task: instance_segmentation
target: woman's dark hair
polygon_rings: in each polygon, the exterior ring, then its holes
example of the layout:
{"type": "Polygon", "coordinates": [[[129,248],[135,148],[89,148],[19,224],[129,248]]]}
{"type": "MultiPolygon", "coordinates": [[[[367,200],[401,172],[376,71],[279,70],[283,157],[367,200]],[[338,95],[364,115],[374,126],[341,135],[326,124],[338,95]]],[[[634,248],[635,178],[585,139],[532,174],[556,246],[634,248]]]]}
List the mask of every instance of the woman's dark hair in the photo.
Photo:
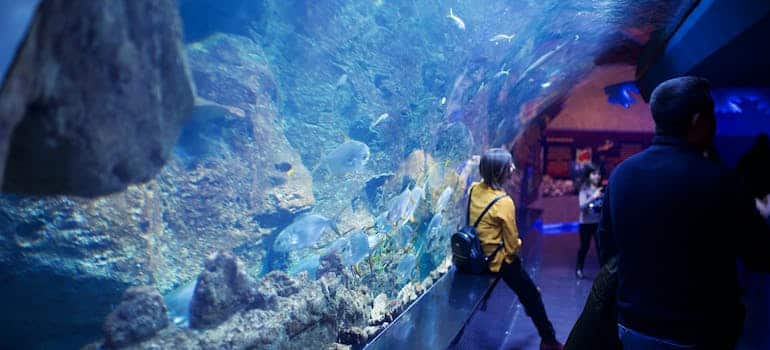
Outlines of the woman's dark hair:
{"type": "Polygon", "coordinates": [[[579,180],[579,187],[577,188],[582,188],[590,186],[591,182],[590,181],[590,175],[595,172],[600,170],[600,168],[593,164],[590,163],[583,165],[579,180]]]}
{"type": "Polygon", "coordinates": [[[495,189],[503,189],[503,185],[510,175],[512,171],[513,158],[510,152],[501,148],[491,148],[481,158],[479,166],[479,171],[484,183],[495,189]]]}

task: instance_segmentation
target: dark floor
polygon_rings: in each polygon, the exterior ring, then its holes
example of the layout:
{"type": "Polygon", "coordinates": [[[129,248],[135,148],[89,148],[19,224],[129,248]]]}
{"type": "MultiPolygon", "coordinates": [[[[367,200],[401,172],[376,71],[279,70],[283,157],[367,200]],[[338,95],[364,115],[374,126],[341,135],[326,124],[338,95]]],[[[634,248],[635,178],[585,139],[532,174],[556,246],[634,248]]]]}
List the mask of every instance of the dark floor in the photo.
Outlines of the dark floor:
{"type": "MultiPolygon", "coordinates": [[[[592,278],[598,271],[598,264],[594,246],[592,246],[586,261],[586,273],[588,278],[579,281],[575,278],[574,269],[579,240],[577,233],[566,233],[545,235],[541,238],[536,252],[530,255],[532,260],[524,262],[528,271],[541,291],[547,312],[556,330],[558,339],[563,342],[583,307],[592,283],[592,278]]],[[[467,325],[455,348],[460,349],[538,349],[540,340],[535,328],[519,303],[514,293],[501,281],[492,293],[488,301],[486,310],[477,311],[467,325]]]]}

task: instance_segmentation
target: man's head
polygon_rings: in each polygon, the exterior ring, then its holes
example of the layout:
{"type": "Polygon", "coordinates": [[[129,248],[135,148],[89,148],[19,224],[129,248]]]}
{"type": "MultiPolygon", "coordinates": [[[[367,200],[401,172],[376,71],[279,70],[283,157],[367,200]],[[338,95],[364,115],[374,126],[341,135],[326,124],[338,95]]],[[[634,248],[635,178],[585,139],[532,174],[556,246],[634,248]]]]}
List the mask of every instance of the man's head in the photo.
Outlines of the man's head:
{"type": "Polygon", "coordinates": [[[710,85],[706,79],[695,77],[680,77],[665,81],[657,87],[652,94],[650,104],[653,118],[656,124],[656,134],[676,137],[685,139],[692,144],[704,148],[711,144],[716,130],[716,123],[714,113],[714,103],[710,93],[710,85]]]}

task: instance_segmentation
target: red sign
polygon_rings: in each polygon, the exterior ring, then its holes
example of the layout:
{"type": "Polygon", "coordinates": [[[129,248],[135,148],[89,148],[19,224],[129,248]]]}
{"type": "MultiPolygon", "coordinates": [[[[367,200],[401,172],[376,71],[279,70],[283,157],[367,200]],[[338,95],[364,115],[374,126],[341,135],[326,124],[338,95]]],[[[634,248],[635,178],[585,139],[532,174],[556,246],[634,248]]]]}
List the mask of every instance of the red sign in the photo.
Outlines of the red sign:
{"type": "Polygon", "coordinates": [[[592,149],[590,148],[580,148],[576,150],[576,162],[579,164],[584,164],[591,163],[592,161],[592,149]]]}

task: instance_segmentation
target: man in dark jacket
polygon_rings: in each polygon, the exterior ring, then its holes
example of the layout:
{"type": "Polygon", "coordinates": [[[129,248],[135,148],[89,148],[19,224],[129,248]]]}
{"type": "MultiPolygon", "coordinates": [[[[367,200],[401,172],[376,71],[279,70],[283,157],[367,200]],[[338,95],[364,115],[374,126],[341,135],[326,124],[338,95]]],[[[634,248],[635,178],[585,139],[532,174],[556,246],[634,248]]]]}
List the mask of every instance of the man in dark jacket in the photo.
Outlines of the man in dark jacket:
{"type": "Polygon", "coordinates": [[[602,261],[618,256],[618,330],[624,349],[732,349],[741,331],[744,311],[740,303],[736,264],[739,258],[749,268],[770,271],[770,226],[757,210],[753,199],[740,187],[738,179],[716,162],[708,159],[708,152],[715,133],[714,107],[707,80],[695,77],[681,77],[664,82],[653,91],[650,104],[656,127],[656,135],[651,147],[625,161],[617,167],[610,178],[598,234],[602,261]]]}

